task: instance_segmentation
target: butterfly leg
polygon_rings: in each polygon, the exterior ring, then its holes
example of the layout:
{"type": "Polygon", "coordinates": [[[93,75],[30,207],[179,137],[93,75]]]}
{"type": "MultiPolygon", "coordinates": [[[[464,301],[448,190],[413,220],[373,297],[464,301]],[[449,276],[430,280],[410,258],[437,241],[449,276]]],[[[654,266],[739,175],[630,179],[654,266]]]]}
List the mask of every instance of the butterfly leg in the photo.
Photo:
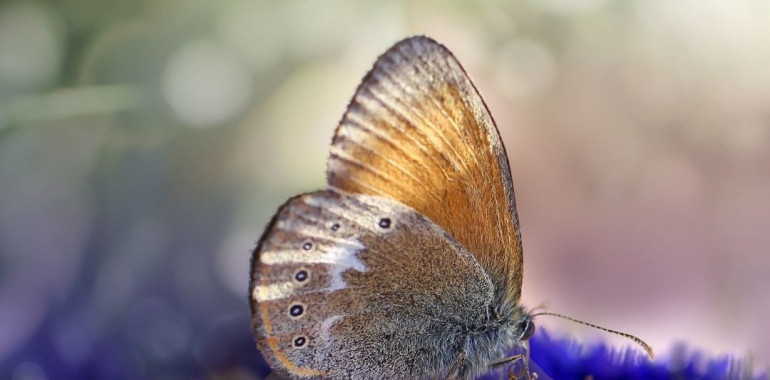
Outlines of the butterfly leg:
{"type": "MultiPolygon", "coordinates": [[[[491,368],[502,366],[520,361],[521,361],[525,378],[528,380],[537,380],[537,373],[531,373],[529,369],[529,347],[527,342],[524,342],[525,354],[520,354],[514,355],[492,363],[490,365],[491,368]]],[[[518,376],[514,373],[515,365],[511,365],[508,369],[508,380],[517,380],[518,376]]]]}
{"type": "Polygon", "coordinates": [[[443,380],[458,379],[462,379],[464,378],[462,374],[467,368],[467,357],[465,353],[461,352],[456,359],[448,372],[446,378],[443,380]]]}
{"type": "MultiPolygon", "coordinates": [[[[507,380],[519,380],[519,378],[515,372],[514,374],[514,369],[516,368],[512,366],[508,368],[508,375],[507,380]]],[[[524,378],[522,379],[531,380],[537,380],[539,377],[537,373],[525,371],[524,374],[524,378]]]]}
{"type": "MultiPolygon", "coordinates": [[[[506,365],[521,361],[524,368],[524,374],[527,380],[531,380],[529,372],[528,365],[525,360],[525,355],[519,354],[491,363],[490,366],[491,368],[498,367],[503,367],[500,369],[504,371],[506,365]]],[[[514,372],[516,365],[512,365],[508,367],[508,380],[517,380],[518,378],[514,372]]]]}

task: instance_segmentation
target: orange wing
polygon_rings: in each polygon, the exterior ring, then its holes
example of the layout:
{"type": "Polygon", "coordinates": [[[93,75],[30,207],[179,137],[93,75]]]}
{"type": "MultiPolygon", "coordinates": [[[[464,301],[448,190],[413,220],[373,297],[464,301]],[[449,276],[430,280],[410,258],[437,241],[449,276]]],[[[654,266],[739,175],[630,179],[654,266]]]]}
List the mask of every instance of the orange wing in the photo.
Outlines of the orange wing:
{"type": "Polygon", "coordinates": [[[480,95],[457,60],[446,47],[426,37],[414,37],[400,42],[381,56],[359,86],[337,129],[332,143],[327,170],[329,188],[355,193],[389,196],[419,211],[451,234],[472,253],[489,274],[505,301],[518,303],[522,278],[522,249],[510,170],[505,150],[494,122],[480,95]]]}

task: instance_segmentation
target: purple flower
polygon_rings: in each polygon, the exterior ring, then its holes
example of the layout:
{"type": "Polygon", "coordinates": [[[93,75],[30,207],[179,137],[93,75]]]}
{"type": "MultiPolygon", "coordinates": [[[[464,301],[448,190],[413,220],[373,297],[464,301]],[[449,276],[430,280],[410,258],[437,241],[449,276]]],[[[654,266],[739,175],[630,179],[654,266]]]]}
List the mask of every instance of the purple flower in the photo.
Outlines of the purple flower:
{"type": "MultiPolygon", "coordinates": [[[[728,356],[711,357],[697,350],[688,349],[684,344],[677,345],[667,353],[658,356],[652,361],[642,350],[632,346],[620,349],[601,342],[588,344],[584,344],[570,338],[556,338],[542,328],[530,339],[530,352],[531,358],[530,371],[538,373],[538,380],[549,379],[641,379],[737,379],[768,380],[768,375],[766,371],[759,373],[753,368],[750,360],[728,356]]],[[[499,373],[493,371],[482,379],[499,379],[499,373]]],[[[521,365],[517,364],[516,370],[520,371],[521,365]]]]}

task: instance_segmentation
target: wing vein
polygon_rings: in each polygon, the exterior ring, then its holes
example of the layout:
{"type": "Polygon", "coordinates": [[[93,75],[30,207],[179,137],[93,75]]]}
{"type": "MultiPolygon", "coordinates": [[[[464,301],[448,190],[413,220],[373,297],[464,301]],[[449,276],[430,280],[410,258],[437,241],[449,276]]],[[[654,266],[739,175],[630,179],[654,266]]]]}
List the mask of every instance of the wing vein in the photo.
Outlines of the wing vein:
{"type": "MultiPolygon", "coordinates": [[[[443,154],[456,172],[461,173],[461,171],[457,166],[458,161],[468,172],[468,167],[460,157],[459,153],[454,149],[454,145],[450,142],[440,128],[435,125],[432,121],[426,118],[419,112],[414,111],[410,112],[404,109],[401,109],[394,104],[393,107],[383,104],[383,106],[400,119],[408,122],[414,129],[418,131],[427,139],[427,136],[415,125],[425,125],[429,127],[434,135],[438,136],[444,143],[455,159],[450,159],[448,154],[444,152],[444,148],[435,149],[443,154]],[[411,113],[414,117],[418,119],[416,124],[406,113],[411,113]]],[[[405,91],[402,81],[394,78],[387,73],[387,71],[383,71],[377,75],[385,78],[390,83],[392,87],[401,87],[399,93],[406,97],[409,91],[405,91]]],[[[421,104],[413,96],[409,96],[412,104],[421,104]]],[[[381,79],[377,78],[379,84],[383,87],[385,82],[381,79]]],[[[436,144],[432,144],[434,147],[439,148],[436,144]]],[[[423,92],[432,92],[430,91],[420,91],[423,92]]],[[[382,90],[388,91],[387,88],[382,90]]]]}
{"type": "MultiPolygon", "coordinates": [[[[386,102],[385,97],[374,92],[370,88],[364,93],[360,93],[359,103],[363,104],[364,100],[372,101],[376,103],[391,115],[398,119],[404,124],[408,124],[424,138],[429,140],[426,135],[409,120],[399,116],[386,102]]],[[[423,158],[432,160],[441,171],[446,178],[450,178],[448,174],[441,163],[437,161],[435,155],[424,145],[415,139],[409,139],[407,131],[397,126],[400,123],[393,123],[393,125],[389,125],[390,129],[397,131],[402,135],[408,138],[403,139],[412,143],[422,152],[423,158]]],[[[357,122],[361,125],[361,120],[357,122]]],[[[451,163],[453,161],[447,160],[451,163]]]]}
{"type": "MultiPolygon", "coordinates": [[[[377,151],[373,150],[358,142],[352,139],[347,139],[346,141],[356,145],[362,149],[376,156],[380,157],[383,161],[413,180],[415,183],[419,184],[421,188],[425,190],[424,192],[415,192],[412,187],[399,186],[405,190],[411,190],[411,193],[415,196],[423,194],[428,194],[438,201],[442,201],[431,189],[431,188],[409,171],[405,169],[377,151]]],[[[423,165],[421,165],[427,172],[428,168],[423,165]]],[[[388,178],[384,173],[383,178],[388,178]]]]}

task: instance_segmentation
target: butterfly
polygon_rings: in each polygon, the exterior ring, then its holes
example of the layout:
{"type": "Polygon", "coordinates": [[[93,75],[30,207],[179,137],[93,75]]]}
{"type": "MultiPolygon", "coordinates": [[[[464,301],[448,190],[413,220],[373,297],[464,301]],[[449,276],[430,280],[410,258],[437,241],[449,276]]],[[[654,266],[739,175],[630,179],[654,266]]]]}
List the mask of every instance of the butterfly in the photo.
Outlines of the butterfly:
{"type": "Polygon", "coordinates": [[[249,293],[253,328],[258,348],[275,371],[290,379],[394,379],[439,378],[470,379],[508,361],[507,351],[526,342],[535,329],[531,314],[520,303],[523,270],[522,243],[507,153],[489,110],[459,62],[447,48],[426,36],[404,39],[381,55],[358,87],[333,136],[327,167],[328,188],[292,197],[276,212],[252,254],[249,293]]]}

